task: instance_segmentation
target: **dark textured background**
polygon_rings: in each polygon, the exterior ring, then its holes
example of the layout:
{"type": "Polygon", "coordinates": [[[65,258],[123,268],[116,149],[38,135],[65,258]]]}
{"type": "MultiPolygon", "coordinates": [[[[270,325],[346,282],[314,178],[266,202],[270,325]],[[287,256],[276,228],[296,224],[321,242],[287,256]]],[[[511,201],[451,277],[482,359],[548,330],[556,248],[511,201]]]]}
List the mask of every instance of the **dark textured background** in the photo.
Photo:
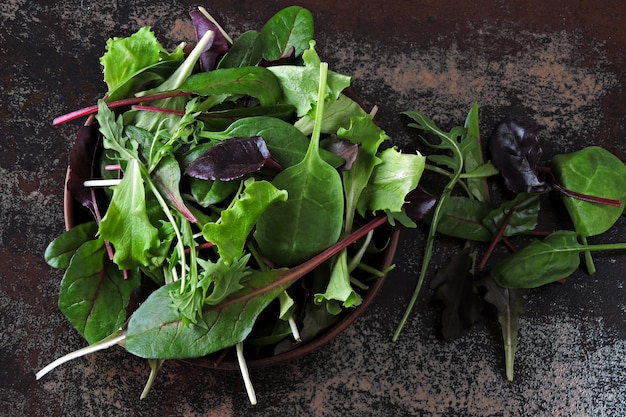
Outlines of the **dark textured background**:
{"type": "MultiPolygon", "coordinates": [[[[398,343],[389,341],[419,272],[423,231],[404,232],[396,266],[372,308],[337,340],[307,357],[284,365],[251,372],[260,404],[250,407],[238,372],[217,372],[172,361],[165,364],[147,400],[138,399],[148,373],[147,364],[116,347],[64,365],[37,382],[33,374],[50,361],[85,344],[57,310],[56,300],[61,272],[49,269],[41,257],[46,244],[63,230],[62,191],[67,152],[78,123],[52,128],[53,117],[92,103],[105,91],[98,61],[108,37],[130,35],[141,26],[150,24],[168,49],[181,41],[193,41],[193,31],[186,14],[190,1],[49,1],[5,0],[0,6],[0,151],[0,416],[236,416],[247,415],[270,416],[617,416],[626,415],[626,301],[623,253],[610,253],[597,257],[598,273],[592,277],[579,272],[566,285],[556,284],[532,292],[522,323],[514,383],[505,382],[500,336],[494,323],[480,324],[464,339],[449,344],[437,339],[438,309],[431,302],[432,294],[426,290],[398,343]]],[[[299,2],[314,13],[318,51],[334,70],[354,75],[354,88],[368,106],[379,106],[377,120],[399,146],[411,151],[415,137],[398,113],[412,109],[426,113],[447,129],[462,122],[473,100],[480,102],[482,135],[487,136],[496,121],[511,111],[524,111],[540,123],[545,163],[553,153],[572,151],[589,144],[601,144],[626,161],[624,85],[626,4],[621,0],[536,0],[459,2],[455,0],[311,1],[299,2]]],[[[226,1],[206,5],[232,35],[260,27],[272,14],[290,3],[283,1],[226,1]]],[[[622,223],[597,241],[625,241],[626,226],[622,223]]],[[[433,271],[447,260],[451,247],[448,243],[436,251],[433,271]]]]}

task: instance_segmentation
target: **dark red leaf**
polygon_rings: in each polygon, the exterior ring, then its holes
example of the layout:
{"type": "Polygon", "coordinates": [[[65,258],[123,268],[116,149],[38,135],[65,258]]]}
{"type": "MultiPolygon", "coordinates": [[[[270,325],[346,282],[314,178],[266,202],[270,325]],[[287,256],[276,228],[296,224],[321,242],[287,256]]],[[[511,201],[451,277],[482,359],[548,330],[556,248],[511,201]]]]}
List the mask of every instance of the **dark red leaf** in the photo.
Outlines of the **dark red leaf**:
{"type": "Polygon", "coordinates": [[[214,69],[217,59],[229,50],[228,42],[217,25],[213,22],[200,10],[199,6],[191,6],[189,13],[194,27],[197,40],[201,39],[207,31],[211,30],[214,34],[211,41],[207,45],[201,55],[199,60],[201,71],[210,71],[214,69]]]}
{"type": "Polygon", "coordinates": [[[437,197],[425,191],[422,187],[419,186],[407,195],[404,207],[406,213],[409,218],[415,222],[421,220],[434,206],[437,200],[437,197]]]}
{"type": "Polygon", "coordinates": [[[269,163],[273,170],[276,163],[272,158],[264,140],[258,136],[248,138],[233,138],[222,141],[209,149],[187,167],[185,173],[190,176],[197,179],[228,181],[242,177],[247,174],[258,171],[269,163]]]}
{"type": "Polygon", "coordinates": [[[537,175],[537,165],[542,154],[542,150],[539,144],[537,136],[539,130],[535,122],[526,117],[508,117],[497,125],[489,140],[489,148],[493,164],[501,173],[508,188],[515,193],[526,192],[530,193],[547,191],[547,186],[544,181],[539,179],[537,175]]]}
{"type": "Polygon", "coordinates": [[[93,178],[93,174],[94,168],[99,157],[99,148],[100,137],[97,123],[92,123],[79,129],[69,155],[69,173],[67,183],[67,188],[70,194],[78,203],[87,208],[94,214],[94,218],[98,219],[95,194],[92,188],[86,187],[83,185],[85,181],[93,178]]]}

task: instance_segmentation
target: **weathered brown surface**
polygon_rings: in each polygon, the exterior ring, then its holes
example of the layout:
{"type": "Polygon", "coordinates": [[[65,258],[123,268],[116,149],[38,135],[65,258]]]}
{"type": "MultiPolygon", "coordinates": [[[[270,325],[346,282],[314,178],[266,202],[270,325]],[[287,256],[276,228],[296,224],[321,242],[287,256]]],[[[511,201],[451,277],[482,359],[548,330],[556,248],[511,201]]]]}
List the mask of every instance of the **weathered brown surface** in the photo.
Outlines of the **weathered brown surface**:
{"type": "MultiPolygon", "coordinates": [[[[139,402],[139,395],[149,371],[146,363],[117,349],[95,354],[58,368],[39,382],[33,374],[53,359],[85,344],[57,310],[56,300],[61,274],[46,265],[41,257],[46,244],[63,230],[62,189],[68,148],[77,124],[51,128],[53,117],[92,103],[104,90],[98,61],[108,37],[129,35],[143,25],[151,25],[167,47],[194,39],[186,12],[192,2],[164,1],[44,1],[6,0],[0,7],[1,128],[0,179],[0,415],[15,416],[165,415],[172,416],[265,416],[412,415],[445,416],[611,416],[626,415],[626,294],[624,289],[626,258],[621,252],[599,256],[597,275],[578,274],[565,285],[553,285],[533,292],[523,320],[514,383],[505,382],[498,327],[481,325],[459,342],[446,343],[436,339],[437,309],[430,304],[431,294],[426,290],[398,343],[389,340],[419,271],[424,234],[420,231],[404,232],[396,266],[374,307],[343,335],[324,349],[284,366],[252,372],[260,404],[250,407],[239,374],[218,372],[167,361],[148,399],[139,402]]],[[[473,100],[480,102],[482,130],[486,136],[497,120],[512,111],[523,111],[541,123],[546,159],[556,152],[572,151],[589,144],[601,144],[626,161],[626,111],[624,87],[626,3],[620,0],[540,1],[367,1],[301,1],[315,16],[319,53],[335,70],[354,75],[354,88],[367,104],[379,106],[378,121],[400,147],[413,150],[416,138],[398,113],[412,109],[424,112],[446,127],[461,123],[473,100]]],[[[232,35],[257,28],[288,2],[235,1],[206,4],[232,35]]],[[[626,241],[626,227],[622,222],[605,240],[626,241]]],[[[450,253],[438,250],[433,271],[450,253]]]]}

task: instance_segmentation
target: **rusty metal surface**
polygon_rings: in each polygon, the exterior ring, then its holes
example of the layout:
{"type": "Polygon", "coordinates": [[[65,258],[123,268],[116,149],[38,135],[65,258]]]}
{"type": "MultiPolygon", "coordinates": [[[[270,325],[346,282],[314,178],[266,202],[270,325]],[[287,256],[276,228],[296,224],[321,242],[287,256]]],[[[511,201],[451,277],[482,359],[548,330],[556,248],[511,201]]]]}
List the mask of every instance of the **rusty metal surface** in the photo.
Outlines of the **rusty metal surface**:
{"type": "MultiPolygon", "coordinates": [[[[0,7],[1,125],[0,164],[0,415],[57,416],[127,415],[210,416],[274,415],[313,416],[419,415],[430,416],[609,416],[626,415],[626,292],[624,288],[626,257],[622,252],[600,256],[597,275],[578,274],[565,285],[553,285],[533,292],[522,322],[514,383],[505,382],[498,328],[480,325],[462,340],[448,344],[436,338],[437,310],[430,302],[432,294],[425,290],[406,330],[395,344],[389,340],[412,288],[420,265],[423,230],[403,233],[396,267],[373,307],[333,343],[301,359],[274,368],[257,370],[252,374],[260,405],[250,407],[239,374],[213,371],[172,361],[165,364],[148,399],[138,400],[149,371],[147,364],[117,348],[98,353],[62,366],[38,382],[33,374],[52,359],[85,345],[55,307],[61,274],[49,268],[42,259],[43,248],[63,229],[62,190],[68,150],[76,125],[51,128],[53,117],[92,103],[104,90],[98,61],[108,37],[129,35],[143,25],[151,25],[167,47],[194,37],[186,15],[190,1],[38,1],[6,0],[0,7]]],[[[479,101],[484,134],[507,113],[521,110],[540,122],[545,155],[576,150],[588,144],[601,144],[626,161],[626,111],[623,68],[626,63],[626,3],[620,0],[498,1],[300,1],[314,13],[319,54],[337,71],[354,75],[354,89],[369,106],[378,105],[377,120],[398,145],[410,151],[416,141],[399,112],[418,109],[448,128],[462,121],[472,102],[479,101]]],[[[206,5],[233,35],[259,26],[281,7],[292,4],[285,1],[229,1],[206,5]]],[[[624,242],[626,227],[622,222],[605,239],[624,242]]],[[[439,249],[433,271],[450,253],[439,249]]]]}

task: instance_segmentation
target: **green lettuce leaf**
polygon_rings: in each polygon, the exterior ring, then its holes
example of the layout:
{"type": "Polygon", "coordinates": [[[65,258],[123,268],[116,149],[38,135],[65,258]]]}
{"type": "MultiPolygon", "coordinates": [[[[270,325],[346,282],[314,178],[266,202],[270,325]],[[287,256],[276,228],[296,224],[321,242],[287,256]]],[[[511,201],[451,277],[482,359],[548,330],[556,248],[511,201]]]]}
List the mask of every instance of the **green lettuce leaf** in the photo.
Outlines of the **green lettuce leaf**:
{"type": "Polygon", "coordinates": [[[167,52],[156,38],[150,27],[145,26],[129,37],[123,38],[113,37],[106,42],[106,52],[100,59],[103,69],[104,80],[108,87],[107,99],[112,100],[129,96],[129,92],[137,84],[141,85],[146,83],[151,79],[160,79],[159,71],[155,71],[157,64],[165,63],[166,72],[176,68],[178,63],[182,62],[184,57],[182,46],[177,47],[172,53],[167,52]],[[143,75],[140,80],[139,74],[149,68],[153,69],[149,76],[143,75]],[[123,61],[124,65],[120,65],[123,61]]]}
{"type": "Polygon", "coordinates": [[[242,256],[246,240],[261,215],[274,201],[287,201],[287,192],[278,189],[269,182],[248,180],[242,194],[226,209],[222,211],[220,219],[214,223],[208,223],[201,229],[205,239],[217,246],[219,254],[227,265],[242,256]]]}
{"type": "Polygon", "coordinates": [[[110,204],[99,228],[99,234],[104,240],[112,243],[115,250],[114,261],[120,268],[127,270],[142,266],[147,267],[151,265],[154,251],[158,251],[159,243],[159,232],[150,222],[146,207],[146,197],[144,185],[140,171],[139,162],[135,159],[131,159],[128,163],[124,176],[119,185],[115,186],[110,204]]]}

